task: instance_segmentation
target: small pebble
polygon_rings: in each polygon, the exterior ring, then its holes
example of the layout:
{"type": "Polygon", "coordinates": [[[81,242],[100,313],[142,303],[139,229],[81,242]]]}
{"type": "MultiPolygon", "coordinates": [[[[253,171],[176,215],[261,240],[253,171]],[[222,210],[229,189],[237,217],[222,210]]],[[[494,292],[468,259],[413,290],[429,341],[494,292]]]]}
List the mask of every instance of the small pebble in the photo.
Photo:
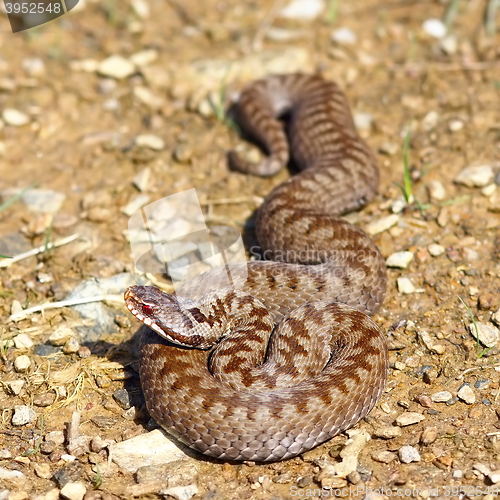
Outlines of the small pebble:
{"type": "Polygon", "coordinates": [[[457,52],[458,48],[458,41],[456,36],[451,34],[446,36],[440,40],[439,45],[442,51],[447,54],[449,55],[453,55],[457,52]]]}
{"type": "Polygon", "coordinates": [[[453,398],[453,395],[448,391],[441,391],[431,395],[431,398],[433,402],[446,402],[453,398]]]}
{"type": "Polygon", "coordinates": [[[75,331],[71,328],[63,324],[59,325],[49,337],[49,342],[54,346],[63,346],[68,340],[76,335],[75,331]]]}
{"type": "Polygon", "coordinates": [[[21,127],[29,123],[30,119],[28,115],[16,109],[12,108],[5,108],[2,113],[2,117],[5,124],[16,127],[21,127]]]}
{"type": "Polygon", "coordinates": [[[378,462],[387,464],[395,460],[396,458],[396,454],[392,452],[383,450],[385,451],[379,451],[375,452],[371,455],[372,459],[378,462]]]}
{"type": "Polygon", "coordinates": [[[468,327],[469,333],[474,337],[480,341],[485,347],[494,347],[498,343],[500,336],[500,330],[496,327],[488,323],[478,322],[473,323],[470,323],[468,327]]]}
{"type": "Polygon", "coordinates": [[[421,456],[416,448],[412,446],[407,445],[400,448],[398,452],[398,455],[401,462],[404,463],[418,462],[421,460],[421,456]]]}
{"type": "Polygon", "coordinates": [[[432,400],[429,396],[425,395],[419,395],[416,397],[416,401],[422,406],[426,408],[431,408],[432,406],[432,400]]]}
{"type": "Polygon", "coordinates": [[[34,471],[37,476],[43,479],[50,479],[52,476],[52,474],[50,466],[48,463],[35,463],[33,469],[34,467],[34,471]]]}
{"type": "Polygon", "coordinates": [[[428,445],[434,442],[437,438],[438,433],[436,427],[427,427],[423,430],[422,434],[420,438],[420,442],[425,445],[428,445]]]}
{"type": "Polygon", "coordinates": [[[147,167],[145,168],[135,175],[132,181],[133,185],[140,191],[142,192],[148,189],[148,187],[150,182],[151,172],[151,168],[147,167]]]}
{"type": "Polygon", "coordinates": [[[14,380],[10,381],[4,381],[3,383],[6,387],[9,394],[14,395],[19,395],[21,391],[25,384],[25,380],[14,380]]]}
{"type": "Polygon", "coordinates": [[[121,56],[117,55],[112,55],[99,63],[97,70],[100,75],[117,79],[123,79],[128,77],[135,73],[136,69],[134,64],[127,59],[121,56]]]}
{"type": "Polygon", "coordinates": [[[164,140],[159,137],[155,135],[151,134],[144,134],[137,136],[135,140],[135,144],[140,147],[148,148],[155,151],[159,151],[164,149],[165,145],[164,140]]]}
{"type": "Polygon", "coordinates": [[[29,76],[36,77],[42,76],[45,72],[45,66],[44,62],[41,58],[36,57],[32,58],[24,58],[21,64],[23,69],[29,76]]]}
{"type": "Polygon", "coordinates": [[[12,425],[17,426],[22,426],[34,422],[37,416],[36,412],[31,408],[24,405],[15,406],[13,415],[12,420],[12,425]]]}
{"type": "Polygon", "coordinates": [[[437,244],[430,244],[427,248],[431,256],[436,257],[441,255],[445,252],[445,248],[441,245],[437,244]]]}
{"type": "Polygon", "coordinates": [[[146,49],[133,54],[130,58],[130,61],[134,64],[139,67],[145,66],[151,64],[157,60],[159,55],[157,50],[153,49],[146,49]]]}
{"type": "Polygon", "coordinates": [[[13,339],[15,347],[18,349],[27,349],[31,348],[34,344],[30,336],[26,334],[23,333],[18,335],[13,339]]]}
{"type": "Polygon", "coordinates": [[[372,115],[368,113],[356,112],[353,116],[354,122],[357,129],[362,130],[366,130],[366,131],[371,129],[373,120],[373,116],[372,115]]]}
{"type": "Polygon", "coordinates": [[[489,165],[485,165],[481,166],[470,166],[461,171],[455,178],[454,182],[458,184],[464,185],[468,187],[483,187],[493,182],[494,178],[494,173],[493,168],[489,165]]]}
{"type": "Polygon", "coordinates": [[[432,200],[437,201],[443,201],[446,197],[446,193],[445,189],[443,185],[440,181],[435,180],[431,180],[433,181],[430,181],[428,186],[429,192],[429,194],[432,200]]]}
{"type": "Polygon", "coordinates": [[[357,42],[357,37],[355,33],[350,29],[346,27],[342,27],[333,31],[331,35],[331,40],[336,43],[340,45],[355,45],[357,42]]]}
{"type": "Polygon", "coordinates": [[[491,472],[488,476],[488,477],[491,482],[491,483],[495,484],[500,482],[500,471],[494,471],[496,472],[491,472]]]}
{"type": "Polygon", "coordinates": [[[387,230],[389,229],[398,223],[400,219],[400,216],[396,214],[392,214],[390,215],[372,222],[366,226],[366,232],[372,236],[387,230]]]}
{"type": "Polygon", "coordinates": [[[397,279],[397,283],[398,291],[403,294],[410,294],[415,293],[416,289],[409,278],[403,277],[398,277],[397,279]]]}
{"type": "Polygon", "coordinates": [[[446,33],[447,33],[447,29],[444,23],[439,19],[431,18],[424,21],[422,25],[423,31],[427,34],[435,38],[439,39],[445,37],[446,33]]]}
{"type": "Polygon", "coordinates": [[[463,121],[459,120],[451,120],[448,124],[448,128],[451,132],[455,132],[461,130],[463,127],[464,126],[463,121]]]}
{"type": "Polygon", "coordinates": [[[393,156],[399,152],[400,147],[397,143],[391,142],[385,142],[380,145],[378,149],[380,153],[385,154],[389,156],[393,156]]]}
{"type": "Polygon", "coordinates": [[[291,0],[279,13],[280,17],[302,21],[309,21],[315,19],[324,9],[325,5],[323,0],[291,0]]]}
{"type": "Polygon", "coordinates": [[[72,354],[78,352],[80,348],[80,344],[76,338],[72,337],[72,338],[68,339],[64,345],[62,349],[63,353],[66,354],[72,354]]]}
{"type": "Polygon", "coordinates": [[[86,487],[83,483],[79,482],[67,482],[63,487],[60,492],[61,497],[67,500],[83,500],[84,497],[87,491],[86,487]]]}
{"type": "Polygon", "coordinates": [[[425,116],[422,120],[422,126],[426,131],[430,131],[435,128],[438,124],[440,114],[433,110],[430,110],[425,116]]]}
{"type": "Polygon", "coordinates": [[[489,197],[493,195],[496,191],[496,184],[492,183],[492,184],[487,185],[481,189],[481,194],[486,197],[489,197]]]}
{"type": "Polygon", "coordinates": [[[403,269],[407,268],[409,263],[413,260],[414,254],[409,251],[400,251],[392,254],[387,258],[386,263],[387,267],[398,268],[403,269]]]}
{"type": "Polygon", "coordinates": [[[149,195],[143,194],[134,197],[126,206],[122,207],[121,211],[126,215],[130,217],[136,212],[149,203],[150,199],[149,195]]]}
{"type": "Polygon", "coordinates": [[[459,390],[457,393],[458,398],[465,402],[467,404],[474,404],[476,401],[476,397],[474,392],[471,387],[467,384],[464,384],[459,390]]]}
{"type": "Polygon", "coordinates": [[[373,433],[372,435],[379,438],[388,439],[392,439],[396,437],[398,437],[402,435],[402,431],[400,427],[394,426],[382,426],[384,427],[379,427],[375,428],[373,433]]]}
{"type": "Polygon", "coordinates": [[[191,484],[186,486],[175,486],[171,487],[161,490],[160,494],[172,497],[177,500],[189,500],[199,492],[198,488],[195,484],[191,484]]]}
{"type": "Polygon", "coordinates": [[[398,214],[402,212],[405,208],[407,204],[405,200],[401,198],[399,199],[394,201],[391,206],[391,210],[394,214],[398,214]]]}
{"type": "Polygon", "coordinates": [[[15,371],[19,373],[23,373],[27,371],[29,368],[31,364],[31,362],[30,358],[26,355],[22,355],[17,357],[14,361],[14,367],[15,371]]]}
{"type": "Polygon", "coordinates": [[[425,416],[420,413],[414,412],[405,412],[396,418],[396,424],[401,427],[403,427],[415,424],[420,422],[425,419],[425,416]]]}

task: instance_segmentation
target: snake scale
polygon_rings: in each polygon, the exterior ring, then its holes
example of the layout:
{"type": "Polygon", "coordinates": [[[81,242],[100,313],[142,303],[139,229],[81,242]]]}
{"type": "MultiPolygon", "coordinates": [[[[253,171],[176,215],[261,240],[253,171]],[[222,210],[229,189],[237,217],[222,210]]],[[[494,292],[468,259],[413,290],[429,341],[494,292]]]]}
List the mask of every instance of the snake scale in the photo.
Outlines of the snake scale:
{"type": "Polygon", "coordinates": [[[218,459],[268,462],[288,459],[314,447],[355,424],[373,408],[385,386],[388,368],[386,339],[370,317],[382,303],[386,287],[386,265],[374,242],[361,230],[338,216],[366,205],[376,192],[380,173],[374,155],[357,133],[346,99],[337,85],[318,76],[294,74],[273,76],[251,83],[241,94],[235,113],[242,130],[260,143],[269,156],[259,164],[248,163],[233,152],[228,155],[231,169],[266,176],[272,175],[292,160],[301,172],[274,189],[257,212],[256,235],[267,259],[245,263],[248,279],[238,290],[217,289],[215,270],[184,286],[174,294],[167,294],[154,287],[132,286],[125,293],[127,308],[143,323],[140,347],[140,377],[149,413],[165,430],[196,451],[218,459]]]}

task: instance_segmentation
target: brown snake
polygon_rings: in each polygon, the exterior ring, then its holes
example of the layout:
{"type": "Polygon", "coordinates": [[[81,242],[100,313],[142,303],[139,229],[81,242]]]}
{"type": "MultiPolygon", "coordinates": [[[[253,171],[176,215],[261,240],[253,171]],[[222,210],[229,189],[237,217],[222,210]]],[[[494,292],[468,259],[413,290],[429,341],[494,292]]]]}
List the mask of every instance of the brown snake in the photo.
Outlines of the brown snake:
{"type": "Polygon", "coordinates": [[[294,74],[269,77],[247,86],[239,100],[236,117],[243,130],[260,142],[269,155],[260,165],[249,164],[230,152],[231,168],[260,175],[272,175],[289,162],[289,143],[293,160],[301,172],[274,189],[257,212],[256,234],[267,259],[275,261],[252,261],[247,264],[248,279],[240,290],[216,289],[217,271],[206,274],[170,295],[152,287],[132,286],[124,294],[129,311],[151,328],[143,327],[140,349],[140,377],[149,413],[163,428],[191,448],[209,456],[229,460],[277,461],[296,456],[354,425],[372,409],[385,387],[388,365],[385,336],[367,315],[375,312],[383,300],[386,286],[385,262],[372,240],[360,229],[337,216],[360,208],[374,196],[378,183],[378,164],[372,152],[356,132],[345,96],[336,85],[317,76],[294,74]],[[277,118],[287,116],[287,129],[277,118]]]}

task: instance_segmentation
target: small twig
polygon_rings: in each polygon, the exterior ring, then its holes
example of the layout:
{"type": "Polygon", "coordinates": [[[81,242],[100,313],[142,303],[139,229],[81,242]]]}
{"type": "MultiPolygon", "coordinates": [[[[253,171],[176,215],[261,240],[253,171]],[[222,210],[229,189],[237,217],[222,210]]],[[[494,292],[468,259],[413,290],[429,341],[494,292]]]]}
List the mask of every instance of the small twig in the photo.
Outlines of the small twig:
{"type": "Polygon", "coordinates": [[[34,313],[39,312],[43,312],[46,310],[72,306],[96,302],[107,301],[111,302],[124,303],[124,298],[120,295],[99,295],[94,297],[78,298],[41,304],[12,315],[8,319],[8,321],[18,321],[25,318],[34,313]]]}
{"type": "Polygon", "coordinates": [[[45,252],[50,249],[65,245],[70,243],[78,238],[79,234],[74,234],[74,235],[55,241],[56,242],[47,243],[31,250],[22,253],[12,257],[10,257],[6,260],[0,261],[0,268],[6,268],[14,263],[39,254],[45,252]]]}

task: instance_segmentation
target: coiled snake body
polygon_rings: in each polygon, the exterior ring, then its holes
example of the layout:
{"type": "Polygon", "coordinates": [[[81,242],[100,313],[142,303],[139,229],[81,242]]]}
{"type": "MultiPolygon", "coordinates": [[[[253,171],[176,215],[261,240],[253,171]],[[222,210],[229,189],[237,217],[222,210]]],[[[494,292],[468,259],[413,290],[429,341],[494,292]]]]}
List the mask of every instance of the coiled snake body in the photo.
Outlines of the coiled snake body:
{"type": "Polygon", "coordinates": [[[248,279],[239,290],[215,289],[216,271],[204,276],[170,295],[152,287],[130,286],[125,295],[129,311],[151,328],[143,327],[140,351],[140,375],[148,411],[161,426],[190,447],[209,456],[229,460],[275,461],[293,457],[323,442],[355,424],[371,410],[385,387],[388,365],[385,337],[368,315],[376,311],[384,297],[386,285],[385,263],[373,241],[358,228],[337,216],[361,207],[374,196],[378,183],[378,165],[371,151],[357,133],[344,95],[335,84],[318,77],[298,74],[273,76],[253,83],[240,95],[236,118],[244,130],[260,142],[269,155],[260,165],[249,164],[233,153],[228,156],[233,169],[270,176],[289,162],[289,143],[294,161],[301,172],[273,190],[257,213],[256,230],[260,245],[274,261],[252,261],[247,264],[248,279]],[[288,115],[287,128],[276,118],[288,115]],[[213,290],[202,296],[201,289],[213,290]]]}

